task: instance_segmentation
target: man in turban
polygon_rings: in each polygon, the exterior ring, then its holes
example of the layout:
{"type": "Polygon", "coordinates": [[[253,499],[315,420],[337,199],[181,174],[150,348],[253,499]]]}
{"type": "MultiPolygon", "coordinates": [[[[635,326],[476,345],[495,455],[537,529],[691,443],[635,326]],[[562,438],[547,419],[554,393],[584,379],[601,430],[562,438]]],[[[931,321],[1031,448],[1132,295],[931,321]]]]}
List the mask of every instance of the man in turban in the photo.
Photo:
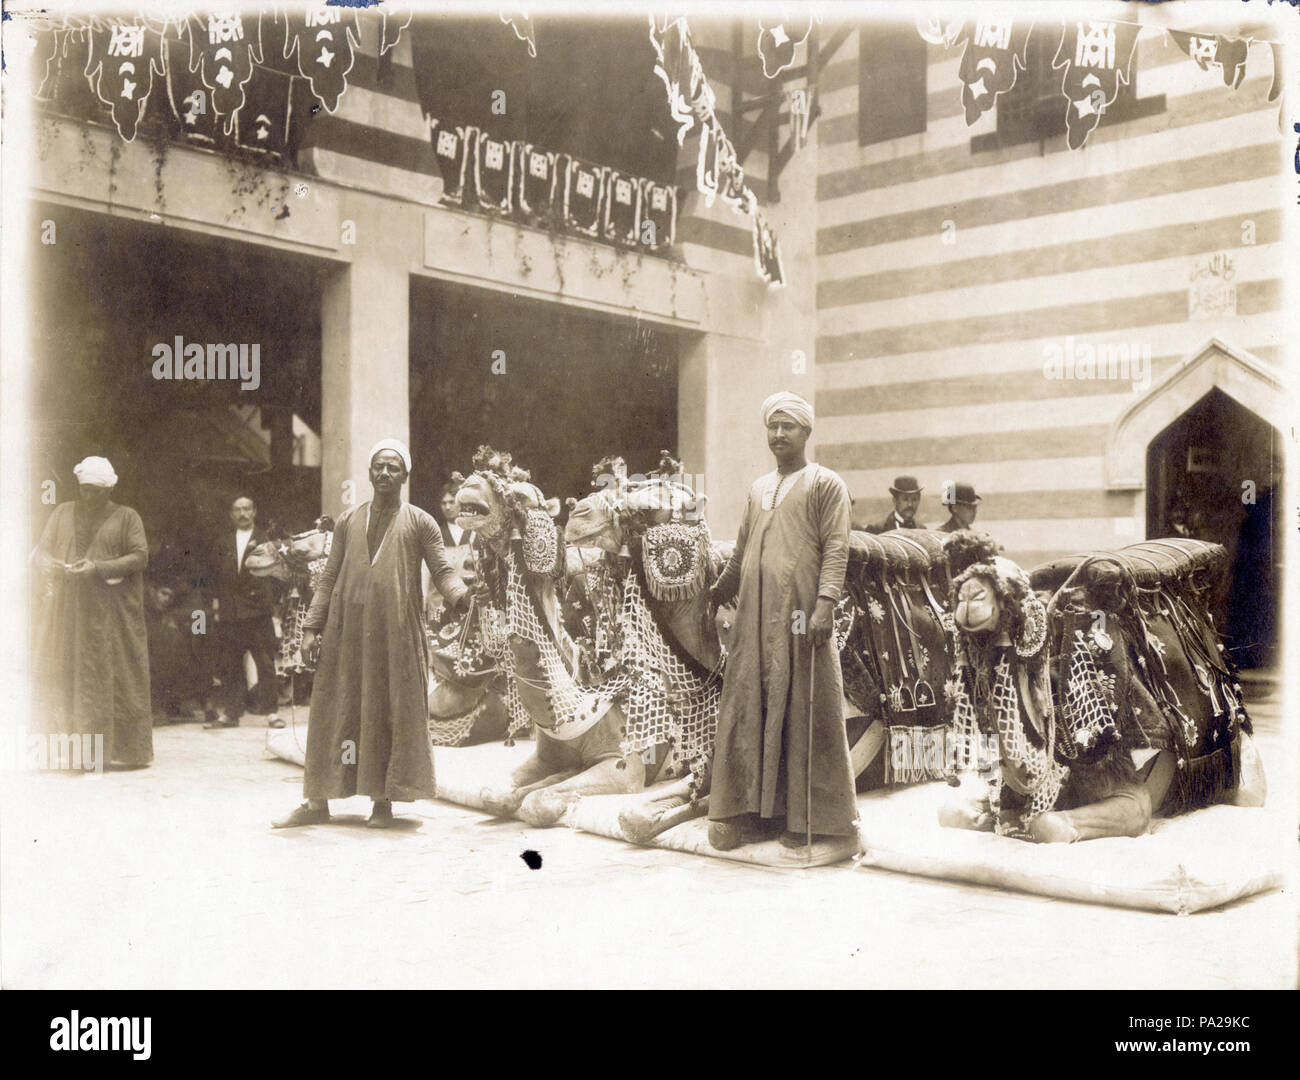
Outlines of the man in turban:
{"type": "Polygon", "coordinates": [[[709,843],[722,851],[769,836],[784,826],[784,845],[803,846],[809,833],[817,837],[853,835],[856,815],[855,789],[843,714],[842,675],[832,640],[834,606],[842,594],[848,556],[850,501],[846,486],[838,474],[805,459],[805,446],[814,424],[811,404],[792,393],[777,393],[764,402],[760,414],[777,468],[753,483],[733,554],[710,594],[716,606],[738,595],[716,734],[709,812],[709,843]]]}
{"type": "Polygon", "coordinates": [[[143,572],[148,562],[148,546],[141,518],[135,511],[110,500],[118,478],[108,459],[90,456],[74,467],[80,498],[57,505],[44,528],[33,559],[45,585],[35,611],[32,660],[34,703],[33,728],[46,733],[81,736],[82,768],[88,768],[87,751],[96,745],[89,740],[102,736],[101,764],[148,765],[153,759],[149,661],[144,602],[143,572]]]}
{"type": "Polygon", "coordinates": [[[439,525],[430,514],[399,499],[412,465],[409,450],[395,438],[377,442],[368,459],[374,499],[345,512],[337,521],[328,561],[304,622],[303,652],[310,654],[321,635],[320,659],[313,687],[306,751],[304,793],[307,801],[273,826],[290,827],[328,822],[328,800],[367,794],[374,802],[368,826],[382,828],[393,824],[392,802],[435,797],[434,767],[427,726],[428,655],[424,629],[421,562],[428,566],[433,582],[451,605],[460,607],[468,591],[446,559],[439,525]]]}

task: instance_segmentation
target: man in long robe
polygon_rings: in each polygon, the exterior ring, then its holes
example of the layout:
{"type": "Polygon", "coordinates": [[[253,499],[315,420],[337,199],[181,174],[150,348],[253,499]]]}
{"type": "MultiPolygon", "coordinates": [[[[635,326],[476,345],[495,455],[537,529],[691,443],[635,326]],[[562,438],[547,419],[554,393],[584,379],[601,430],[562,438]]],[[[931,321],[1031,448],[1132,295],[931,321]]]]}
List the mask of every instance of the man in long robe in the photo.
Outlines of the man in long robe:
{"type": "Polygon", "coordinates": [[[804,448],[812,428],[812,407],[797,395],[782,392],[765,400],[761,415],[778,468],[755,482],[750,491],[735,550],[711,594],[716,606],[739,594],[722,693],[714,756],[709,811],[711,844],[722,851],[772,834],[784,818],[785,846],[803,846],[810,831],[815,837],[853,835],[856,815],[855,789],[843,713],[842,678],[838,654],[831,644],[834,606],[842,594],[847,565],[850,497],[843,481],[836,473],[806,460],[804,448]]]}
{"type": "Polygon", "coordinates": [[[46,733],[103,737],[102,762],[144,767],[153,760],[149,659],[144,604],[143,572],[148,563],[148,546],[142,522],[135,510],[112,502],[110,495],[118,479],[108,459],[90,456],[73,469],[81,492],[78,500],[57,505],[45,526],[33,560],[45,586],[36,610],[32,661],[34,700],[33,730],[46,733]]]}
{"type": "Polygon", "coordinates": [[[303,653],[310,654],[320,633],[321,653],[313,688],[306,751],[304,793],[307,801],[273,826],[290,827],[328,822],[328,800],[361,794],[373,798],[373,811],[367,824],[381,829],[393,823],[392,802],[434,798],[434,766],[427,725],[428,658],[422,611],[421,561],[428,566],[434,583],[451,605],[460,606],[468,591],[446,559],[439,525],[430,514],[399,499],[411,465],[409,451],[397,440],[386,439],[371,451],[369,472],[375,498],[344,513],[336,524],[328,561],[304,623],[303,653]]]}

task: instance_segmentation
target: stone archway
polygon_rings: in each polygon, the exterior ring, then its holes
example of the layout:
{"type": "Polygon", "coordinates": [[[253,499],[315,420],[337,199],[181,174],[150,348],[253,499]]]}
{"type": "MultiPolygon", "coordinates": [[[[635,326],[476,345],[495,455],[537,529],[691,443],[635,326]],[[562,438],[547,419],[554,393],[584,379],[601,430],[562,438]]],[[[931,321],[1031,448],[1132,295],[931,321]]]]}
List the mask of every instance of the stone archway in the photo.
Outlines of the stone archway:
{"type": "Polygon", "coordinates": [[[1227,344],[1215,337],[1186,357],[1175,369],[1130,406],[1113,422],[1106,443],[1103,474],[1109,491],[1138,491],[1145,487],[1146,450],[1152,440],[1209,393],[1216,388],[1282,432],[1287,426],[1286,405],[1279,373],[1255,355],[1227,344]]]}
{"type": "Polygon", "coordinates": [[[1277,373],[1255,357],[1213,338],[1125,411],[1112,426],[1105,456],[1106,478],[1111,490],[1132,490],[1141,525],[1139,534],[1147,537],[1186,536],[1221,544],[1227,549],[1230,572],[1209,600],[1215,621],[1239,667],[1257,667],[1271,664],[1276,644],[1277,595],[1282,581],[1280,499],[1282,488],[1281,432],[1286,426],[1285,401],[1277,373]]]}

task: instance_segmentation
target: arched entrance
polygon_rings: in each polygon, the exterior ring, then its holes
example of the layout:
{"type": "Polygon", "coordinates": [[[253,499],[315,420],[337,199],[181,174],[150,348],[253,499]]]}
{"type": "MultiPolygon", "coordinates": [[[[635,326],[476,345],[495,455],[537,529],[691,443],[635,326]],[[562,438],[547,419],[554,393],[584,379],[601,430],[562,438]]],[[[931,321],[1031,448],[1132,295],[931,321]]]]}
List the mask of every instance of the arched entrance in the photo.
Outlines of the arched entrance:
{"type": "Polygon", "coordinates": [[[1268,667],[1275,663],[1278,634],[1277,596],[1283,581],[1280,506],[1283,489],[1281,436],[1283,400],[1276,373],[1259,359],[1215,339],[1191,355],[1116,421],[1106,450],[1106,470],[1111,489],[1146,490],[1138,502],[1147,538],[1186,536],[1222,544],[1228,549],[1230,573],[1211,603],[1215,621],[1237,665],[1244,668],[1268,667]]]}
{"type": "Polygon", "coordinates": [[[1281,462],[1279,436],[1272,426],[1215,388],[1154,439],[1147,449],[1147,537],[1188,536],[1225,545],[1232,574],[1213,602],[1215,619],[1239,667],[1269,666],[1276,642],[1275,617],[1276,594],[1281,584],[1281,553],[1273,542],[1278,533],[1277,507],[1281,500],[1281,462]]]}

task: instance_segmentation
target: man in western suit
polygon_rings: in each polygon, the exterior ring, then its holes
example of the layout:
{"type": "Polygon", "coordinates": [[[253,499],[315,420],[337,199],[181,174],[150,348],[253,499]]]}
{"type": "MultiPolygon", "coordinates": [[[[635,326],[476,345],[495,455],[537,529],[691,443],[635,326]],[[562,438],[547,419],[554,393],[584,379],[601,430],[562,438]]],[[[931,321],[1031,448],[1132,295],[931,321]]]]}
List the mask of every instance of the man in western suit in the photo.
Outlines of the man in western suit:
{"type": "Polygon", "coordinates": [[[256,508],[252,498],[242,495],[231,502],[230,525],[214,542],[208,578],[214,592],[219,676],[221,683],[218,718],[205,726],[211,729],[238,727],[245,708],[246,686],[243,655],[251,653],[257,672],[257,692],[261,710],[271,714],[274,726],[276,704],[275,633],[272,615],[275,599],[273,579],[253,576],[244,565],[249,554],[267,538],[256,526],[256,508]]]}
{"type": "Polygon", "coordinates": [[[981,497],[976,494],[973,485],[963,482],[945,482],[943,501],[950,509],[950,519],[940,527],[940,531],[951,532],[971,528],[976,518],[978,507],[981,497]]]}
{"type": "Polygon", "coordinates": [[[866,531],[873,534],[879,534],[895,529],[925,528],[926,526],[916,521],[915,517],[923,489],[919,485],[915,477],[906,475],[896,477],[890,490],[894,503],[894,508],[888,516],[880,522],[868,526],[866,531]]]}

